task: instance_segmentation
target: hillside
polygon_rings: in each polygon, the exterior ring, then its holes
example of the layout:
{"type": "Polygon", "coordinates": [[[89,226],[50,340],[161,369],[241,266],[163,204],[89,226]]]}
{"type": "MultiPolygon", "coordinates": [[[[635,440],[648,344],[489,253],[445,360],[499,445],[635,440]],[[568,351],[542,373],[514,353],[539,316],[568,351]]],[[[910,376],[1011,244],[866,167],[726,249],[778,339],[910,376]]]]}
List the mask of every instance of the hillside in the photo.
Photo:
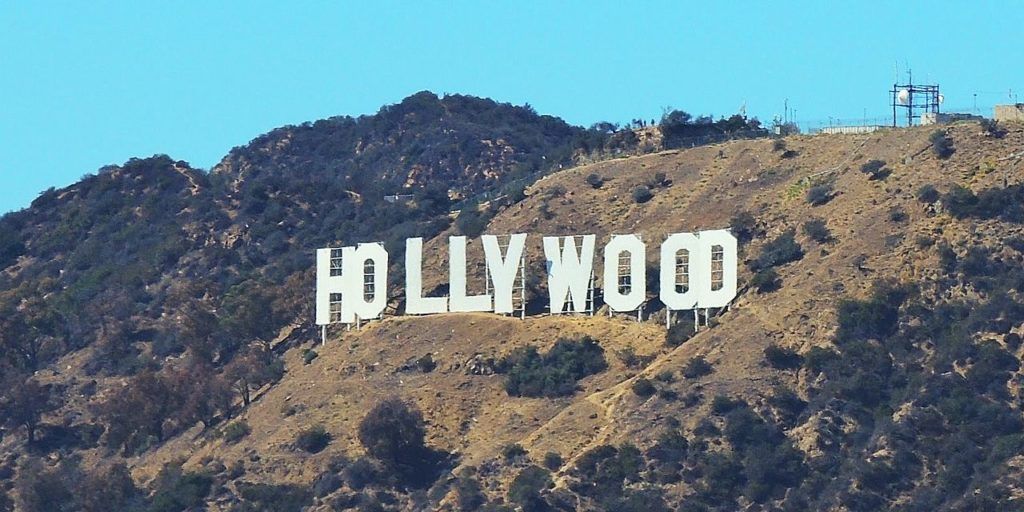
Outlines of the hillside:
{"type": "MultiPolygon", "coordinates": [[[[944,143],[923,127],[861,135],[742,140],[602,161],[545,174],[539,160],[564,161],[580,131],[524,110],[503,111],[500,123],[454,99],[417,96],[368,120],[339,119],[277,130],[231,152],[209,175],[167,158],[141,160],[104,171],[68,189],[45,193],[30,209],[2,218],[0,254],[15,253],[1,280],[6,377],[28,369],[64,403],[42,411],[39,439],[27,444],[21,427],[2,437],[0,479],[18,501],[74,480],[141,510],[185,510],[199,502],[214,510],[500,510],[931,510],[1012,510],[1021,495],[1020,331],[1024,322],[1019,264],[1024,258],[1021,167],[1024,128],[1010,125],[997,137],[971,123],[948,126],[944,143]],[[484,234],[529,233],[528,258],[533,275],[543,273],[539,235],[637,233],[650,243],[649,262],[666,233],[730,227],[742,240],[741,295],[707,327],[692,335],[681,325],[666,336],[663,313],[652,300],[643,323],[624,316],[544,316],[543,286],[532,282],[533,314],[522,320],[478,313],[386,318],[357,331],[337,332],[321,347],[310,327],[311,249],[323,244],[426,236],[427,289],[444,289],[447,235],[467,232],[467,222],[447,222],[451,199],[489,192],[526,177],[522,196],[461,210],[474,213],[484,234]],[[367,450],[358,425],[380,400],[392,395],[415,405],[423,414],[426,446],[436,454],[411,473],[367,450]],[[527,368],[526,346],[549,354],[589,339],[596,341],[605,364],[583,374],[567,393],[520,397],[508,383],[527,368]],[[105,424],[121,406],[139,417],[147,389],[181,398],[172,425],[142,425],[118,438],[105,424]],[[228,396],[216,386],[237,386],[236,375],[252,376],[252,403],[191,404],[189,396],[228,396]],[[491,143],[447,146],[422,142],[452,133],[487,129],[491,143]],[[403,186],[414,190],[415,202],[395,205],[370,198],[403,186]],[[299,434],[319,426],[325,445],[306,450],[299,434]],[[123,462],[133,481],[115,468],[98,479],[85,470],[123,462]],[[456,183],[440,194],[426,183],[456,183]],[[205,372],[225,376],[223,382],[197,378],[205,372]]],[[[481,249],[472,241],[470,268],[482,269],[481,249]]],[[[570,350],[558,364],[590,356],[570,350]]]]}

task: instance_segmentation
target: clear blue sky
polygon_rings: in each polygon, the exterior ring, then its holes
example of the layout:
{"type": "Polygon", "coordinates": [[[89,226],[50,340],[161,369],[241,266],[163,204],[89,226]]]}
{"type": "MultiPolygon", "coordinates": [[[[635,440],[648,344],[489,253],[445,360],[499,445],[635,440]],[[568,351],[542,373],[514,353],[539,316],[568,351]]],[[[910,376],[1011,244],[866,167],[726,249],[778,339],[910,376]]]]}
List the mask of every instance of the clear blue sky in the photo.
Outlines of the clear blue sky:
{"type": "Polygon", "coordinates": [[[732,114],[745,102],[749,114],[768,120],[782,112],[786,97],[804,124],[888,115],[887,96],[896,63],[909,62],[917,78],[941,83],[948,107],[972,108],[976,91],[980,107],[1008,101],[1009,89],[1024,91],[1024,71],[1018,59],[1024,54],[1024,4],[1017,2],[731,2],[510,2],[501,6],[486,2],[23,2],[0,3],[0,212],[24,207],[44,188],[65,186],[104,165],[161,152],[209,169],[229,150],[274,127],[342,114],[363,115],[420,90],[471,94],[534,107],[577,124],[656,117],[669,105],[697,114],[732,114]]]}

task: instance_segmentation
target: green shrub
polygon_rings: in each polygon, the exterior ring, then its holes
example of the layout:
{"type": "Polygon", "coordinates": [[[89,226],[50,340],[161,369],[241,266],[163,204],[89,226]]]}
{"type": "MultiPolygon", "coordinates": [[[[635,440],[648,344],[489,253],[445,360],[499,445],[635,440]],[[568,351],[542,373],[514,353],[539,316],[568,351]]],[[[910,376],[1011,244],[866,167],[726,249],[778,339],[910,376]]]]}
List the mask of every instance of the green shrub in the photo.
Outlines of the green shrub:
{"type": "Polygon", "coordinates": [[[226,443],[233,444],[239,441],[243,438],[251,433],[251,429],[245,420],[240,420],[228,425],[223,432],[223,438],[226,443]]]}
{"type": "Polygon", "coordinates": [[[586,183],[595,189],[602,188],[604,181],[599,175],[595,173],[590,173],[585,178],[586,183]]]}
{"type": "Polygon", "coordinates": [[[918,201],[924,203],[933,203],[940,199],[940,194],[934,186],[930,184],[925,184],[918,189],[916,196],[918,201]]]}
{"type": "Polygon", "coordinates": [[[725,395],[716,395],[711,402],[711,410],[713,414],[720,415],[724,415],[741,406],[746,404],[740,399],[733,399],[725,395]]]}
{"type": "Polygon", "coordinates": [[[640,185],[633,189],[632,193],[632,197],[635,203],[641,204],[646,202],[653,198],[653,194],[650,189],[650,188],[645,185],[640,185]]]}
{"type": "Polygon", "coordinates": [[[502,447],[502,457],[507,462],[512,462],[527,457],[528,453],[519,443],[512,443],[502,447]]]}
{"type": "Polygon", "coordinates": [[[765,293],[769,293],[778,289],[781,285],[778,274],[772,267],[759,271],[751,278],[750,285],[760,294],[765,293]]]}
{"type": "Polygon", "coordinates": [[[298,435],[295,442],[297,447],[309,453],[317,453],[325,449],[330,442],[332,437],[323,426],[318,425],[302,431],[298,435]]]}
{"type": "Polygon", "coordinates": [[[248,505],[257,505],[252,508],[243,508],[243,510],[284,512],[300,512],[304,507],[312,502],[313,497],[307,488],[295,485],[282,484],[278,485],[258,483],[238,482],[236,487],[242,500],[248,505]]]}
{"type": "Polygon", "coordinates": [[[472,238],[479,237],[485,230],[490,219],[488,213],[478,211],[476,205],[469,205],[461,210],[455,221],[455,226],[460,234],[472,238]]]}
{"type": "Polygon", "coordinates": [[[603,350],[597,342],[588,336],[578,340],[559,339],[548,353],[542,355],[532,346],[518,349],[498,362],[497,372],[506,374],[506,391],[511,396],[545,397],[567,396],[576,392],[576,381],[605,370],[607,366],[603,350]]]}
{"type": "Polygon", "coordinates": [[[316,351],[309,349],[305,349],[303,352],[303,361],[305,365],[309,365],[318,357],[318,353],[316,351]]]}
{"type": "Polygon", "coordinates": [[[815,185],[807,189],[806,196],[806,201],[813,206],[819,206],[827,203],[833,196],[833,188],[831,184],[826,183],[826,184],[815,185]]]}
{"type": "Polygon", "coordinates": [[[831,241],[831,234],[826,225],[825,220],[817,218],[812,218],[805,221],[802,227],[805,234],[813,240],[819,243],[825,243],[831,241]]]}
{"type": "Polygon", "coordinates": [[[563,460],[559,453],[553,452],[547,452],[544,457],[543,462],[544,466],[551,471],[557,471],[563,464],[563,460]]]}
{"type": "Polygon", "coordinates": [[[461,512],[467,512],[476,511],[485,504],[487,500],[480,483],[477,479],[469,475],[463,474],[457,478],[454,485],[457,495],[457,503],[458,507],[461,512]]]}
{"type": "Polygon", "coordinates": [[[782,265],[796,261],[802,258],[804,254],[802,249],[795,239],[795,231],[792,229],[788,229],[772,240],[764,244],[757,259],[751,264],[752,270],[760,270],[782,265]]]}
{"type": "Polygon", "coordinates": [[[529,466],[520,472],[510,485],[508,493],[509,501],[521,505],[524,511],[536,511],[545,510],[547,507],[541,494],[553,485],[550,472],[543,468],[536,466],[529,466]]]}
{"type": "Polygon", "coordinates": [[[740,243],[744,244],[751,241],[754,237],[758,235],[757,224],[756,218],[750,213],[745,211],[741,211],[731,217],[729,224],[731,232],[735,235],[740,243]]]}
{"type": "Polygon", "coordinates": [[[179,465],[167,465],[158,474],[155,480],[156,489],[150,506],[147,512],[181,512],[202,506],[213,485],[213,478],[205,473],[183,472],[179,465]]]}
{"type": "Polygon", "coordinates": [[[900,223],[906,221],[908,217],[907,213],[900,206],[895,206],[889,209],[889,220],[893,222],[900,223]]]}
{"type": "Polygon", "coordinates": [[[657,390],[651,381],[642,377],[635,380],[631,387],[633,393],[639,397],[644,398],[648,398],[654,394],[657,390]]]}
{"type": "Polygon", "coordinates": [[[906,297],[908,292],[902,288],[892,287],[884,283],[877,283],[871,297],[867,300],[843,299],[839,304],[837,313],[838,328],[836,334],[836,339],[840,344],[852,341],[857,341],[873,339],[884,339],[896,332],[898,316],[898,308],[906,297]]]}
{"type": "Polygon", "coordinates": [[[683,369],[682,373],[685,378],[689,379],[693,379],[708,375],[713,372],[713,367],[701,356],[697,356],[690,360],[683,369]]]}
{"type": "Polygon", "coordinates": [[[419,369],[422,373],[430,373],[436,368],[437,364],[435,360],[433,359],[432,354],[427,354],[417,359],[416,364],[419,369]]]}

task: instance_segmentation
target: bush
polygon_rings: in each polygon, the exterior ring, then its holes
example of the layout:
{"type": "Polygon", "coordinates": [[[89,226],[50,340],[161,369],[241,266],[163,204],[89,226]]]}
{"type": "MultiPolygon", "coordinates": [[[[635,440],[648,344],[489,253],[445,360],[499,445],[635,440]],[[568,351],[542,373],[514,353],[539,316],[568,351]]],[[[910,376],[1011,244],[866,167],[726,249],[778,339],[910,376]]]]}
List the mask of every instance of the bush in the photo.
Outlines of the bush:
{"type": "Polygon", "coordinates": [[[359,424],[359,440],[370,455],[387,464],[393,465],[405,461],[411,455],[424,450],[425,426],[422,414],[417,408],[397,398],[389,398],[380,402],[371,409],[359,424]]]}
{"type": "Polygon", "coordinates": [[[781,139],[775,139],[772,144],[773,151],[777,152],[781,152],[786,150],[787,148],[785,140],[781,139]]]}
{"type": "Polygon", "coordinates": [[[737,238],[740,243],[746,243],[751,241],[754,237],[758,235],[757,222],[754,216],[750,212],[742,211],[736,214],[731,218],[729,223],[731,231],[737,238]]]}
{"type": "Polygon", "coordinates": [[[823,219],[813,218],[804,222],[803,227],[803,232],[813,240],[819,243],[825,243],[831,240],[831,234],[826,225],[825,221],[823,219]]]}
{"type": "Polygon", "coordinates": [[[503,446],[502,450],[502,456],[505,461],[511,463],[528,456],[528,452],[518,443],[514,443],[503,446]]]}
{"type": "Polygon", "coordinates": [[[832,197],[833,188],[831,184],[826,183],[810,187],[806,193],[806,201],[813,206],[819,206],[827,203],[832,197]]]}
{"type": "Polygon", "coordinates": [[[243,508],[243,510],[285,512],[299,512],[312,501],[312,496],[308,489],[300,486],[284,484],[279,485],[243,482],[238,482],[236,486],[240,496],[248,504],[257,504],[258,508],[243,508]]]}
{"type": "Polygon", "coordinates": [[[645,185],[641,185],[633,189],[632,193],[632,197],[635,203],[641,204],[647,202],[653,197],[653,193],[651,192],[650,188],[645,185]]]}
{"type": "Polygon", "coordinates": [[[803,358],[793,350],[780,347],[773,344],[766,347],[764,351],[766,361],[774,368],[779,369],[794,370],[800,368],[803,363],[803,358]]]}
{"type": "Polygon", "coordinates": [[[995,120],[986,118],[980,121],[979,123],[983,133],[994,138],[1002,138],[1007,132],[1001,128],[995,120]]]}
{"type": "Polygon", "coordinates": [[[782,233],[776,238],[762,246],[759,256],[751,265],[753,270],[760,270],[782,265],[788,263],[801,259],[804,254],[800,245],[796,242],[794,229],[789,229],[782,233]]]}
{"type": "Polygon", "coordinates": [[[512,396],[545,397],[568,396],[576,392],[576,382],[584,377],[598,373],[608,368],[603,349],[591,337],[585,337],[579,340],[558,340],[549,352],[542,355],[532,346],[518,349],[498,362],[497,371],[506,374],[506,392],[512,396]]]}
{"type": "Polygon", "coordinates": [[[861,166],[861,172],[868,175],[870,180],[876,180],[883,179],[891,173],[885,168],[886,164],[886,161],[876,160],[870,160],[861,166]]]}
{"type": "Polygon", "coordinates": [[[318,453],[327,447],[330,442],[332,437],[323,426],[318,425],[300,432],[297,437],[295,443],[297,447],[309,453],[318,453]]]}
{"type": "Polygon", "coordinates": [[[553,485],[550,472],[543,468],[536,466],[530,466],[520,472],[510,485],[508,495],[509,501],[521,505],[524,512],[546,510],[547,506],[542,498],[541,493],[553,485]]]}
{"type": "Polygon", "coordinates": [[[158,474],[155,480],[156,489],[148,512],[180,512],[198,507],[202,505],[209,493],[213,484],[213,479],[210,475],[203,473],[183,473],[179,465],[166,465],[158,474]]]}
{"type": "Polygon", "coordinates": [[[19,232],[3,224],[0,224],[0,271],[14,263],[26,250],[26,248],[19,232]]]}
{"type": "Polygon", "coordinates": [[[865,301],[848,299],[841,300],[838,309],[838,328],[836,334],[837,341],[841,343],[872,339],[883,339],[894,333],[897,327],[898,309],[903,299],[903,294],[898,291],[889,292],[878,288],[871,298],[865,301]]]}
{"type": "Polygon", "coordinates": [[[713,367],[701,356],[697,356],[689,361],[683,369],[682,373],[685,378],[689,379],[693,379],[708,375],[713,372],[713,367]]]}
{"type": "Polygon", "coordinates": [[[750,284],[759,294],[768,293],[775,291],[780,288],[781,282],[779,279],[778,274],[774,269],[769,268],[757,272],[751,279],[750,284]]]}
{"type": "Polygon", "coordinates": [[[458,509],[463,512],[468,512],[477,510],[485,504],[487,499],[478,480],[469,475],[462,474],[456,480],[454,486],[457,493],[457,501],[458,509]]]}
{"type": "Polygon", "coordinates": [[[654,394],[657,390],[651,381],[642,377],[635,380],[631,388],[633,393],[639,397],[644,398],[648,398],[654,394]]]}
{"type": "Polygon", "coordinates": [[[241,420],[230,424],[223,430],[223,437],[224,441],[229,444],[233,444],[239,441],[243,438],[251,433],[251,429],[245,420],[241,420]]]}
{"type": "Polygon", "coordinates": [[[647,183],[648,188],[654,188],[663,187],[671,184],[671,181],[667,179],[667,174],[661,171],[657,171],[654,175],[647,183]]]}
{"type": "Polygon", "coordinates": [[[551,471],[557,471],[563,464],[563,460],[559,453],[553,452],[547,452],[544,457],[543,462],[544,466],[551,471]]]}
{"type": "Polygon", "coordinates": [[[303,352],[303,362],[306,366],[310,364],[318,357],[318,353],[316,351],[309,349],[305,349],[303,352]]]}
{"type": "Polygon", "coordinates": [[[595,189],[602,188],[604,181],[599,175],[595,173],[591,173],[586,176],[585,180],[588,185],[595,189]]]}
{"type": "Polygon", "coordinates": [[[941,130],[937,130],[932,133],[929,138],[929,141],[932,145],[932,149],[935,156],[940,159],[948,159],[955,151],[952,139],[949,138],[945,132],[941,130]]]}
{"type": "Polygon", "coordinates": [[[472,238],[479,237],[485,230],[489,221],[488,215],[478,211],[476,205],[469,205],[461,210],[455,221],[455,226],[460,234],[472,238]]]}
{"type": "Polygon", "coordinates": [[[940,194],[934,186],[930,184],[925,184],[918,189],[916,196],[918,201],[924,203],[928,203],[928,204],[936,202],[940,198],[940,194]]]}
{"type": "Polygon", "coordinates": [[[908,219],[908,215],[906,213],[902,208],[898,206],[893,206],[889,211],[889,220],[893,222],[900,223],[905,221],[908,219]]]}
{"type": "Polygon", "coordinates": [[[427,354],[417,359],[416,364],[419,370],[423,373],[430,373],[436,368],[437,364],[433,358],[431,354],[427,354]]]}

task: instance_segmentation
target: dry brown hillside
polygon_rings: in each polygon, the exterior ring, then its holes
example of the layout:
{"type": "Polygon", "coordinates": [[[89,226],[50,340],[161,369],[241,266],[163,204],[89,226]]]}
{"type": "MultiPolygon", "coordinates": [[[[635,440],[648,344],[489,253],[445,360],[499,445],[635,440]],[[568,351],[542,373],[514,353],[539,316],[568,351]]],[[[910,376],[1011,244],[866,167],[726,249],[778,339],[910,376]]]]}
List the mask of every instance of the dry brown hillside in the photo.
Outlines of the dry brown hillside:
{"type": "MultiPolygon", "coordinates": [[[[842,296],[863,297],[874,280],[887,277],[911,283],[938,274],[935,252],[918,248],[917,239],[923,235],[962,248],[981,241],[993,242],[1016,233],[993,221],[973,221],[968,229],[952,229],[949,217],[917,200],[914,193],[925,183],[944,191],[955,183],[976,189],[1020,183],[1024,130],[1014,126],[1002,140],[984,136],[975,123],[948,127],[957,151],[947,160],[939,160],[930,152],[929,129],[907,129],[863,135],[786,137],[787,159],[771,140],[740,141],[602,162],[558,172],[530,187],[527,199],[496,214],[486,233],[529,233],[528,259],[540,262],[540,235],[638,233],[649,243],[651,260],[666,233],[728,227],[732,217],[742,210],[753,214],[764,234],[741,250],[748,260],[762,243],[793,227],[806,256],[778,269],[783,286],[777,291],[760,295],[742,287],[751,272],[741,269],[741,294],[715,324],[676,349],[665,346],[661,315],[640,323],[626,317],[534,315],[522,320],[483,314],[449,314],[421,318],[392,317],[350,332],[335,332],[325,347],[309,342],[319,357],[305,365],[300,347],[288,352],[285,379],[262,393],[240,416],[253,432],[233,446],[196,429],[130,462],[137,479],[152,479],[163,463],[184,456],[188,467],[199,467],[217,459],[229,467],[241,460],[248,481],[311,483],[337,455],[357,456],[363,451],[355,435],[357,422],[379,398],[393,394],[417,403],[428,421],[428,444],[457,453],[462,466],[482,466],[512,442],[523,445],[535,461],[553,450],[569,461],[596,445],[631,442],[646,448],[669,418],[679,419],[685,432],[692,431],[716,395],[742,397],[757,410],[766,410],[765,397],[776,384],[804,390],[807,371],[778,371],[764,364],[764,348],[771,343],[805,352],[813,346],[829,346],[835,324],[835,306],[842,296]],[[582,389],[570,398],[553,399],[508,397],[500,375],[470,375],[465,369],[473,356],[499,357],[522,345],[551,346],[557,338],[590,334],[604,347],[611,369],[582,381],[582,389]],[[701,397],[700,401],[640,398],[629,390],[637,376],[651,377],[670,371],[673,382],[658,384],[681,397],[701,397]],[[319,423],[334,436],[327,450],[312,456],[292,447],[297,431],[319,423]],[[835,240],[822,245],[801,233],[800,225],[812,216],[824,219],[835,240]],[[824,206],[811,206],[805,199],[806,188],[821,183],[833,183],[834,197],[824,206]],[[714,366],[712,374],[694,379],[682,378],[680,368],[699,354],[714,366]],[[892,174],[883,180],[870,180],[859,168],[870,159],[884,160],[892,174]],[[634,187],[653,182],[657,173],[665,173],[665,183],[654,185],[652,199],[640,205],[631,198],[634,187]],[[641,367],[628,368],[616,353],[627,348],[654,357],[641,367]],[[418,372],[413,361],[428,353],[439,363],[433,373],[418,372]],[[584,179],[593,173],[605,182],[595,190],[584,179]]],[[[425,258],[431,279],[425,290],[446,281],[444,234],[427,244],[425,258]]],[[[814,429],[798,428],[786,433],[803,451],[815,451],[814,429]]],[[[498,496],[514,473],[505,467],[487,479],[498,496]]],[[[470,253],[479,267],[479,244],[474,240],[470,253]]],[[[673,492],[681,496],[689,491],[680,485],[673,492]]]]}

